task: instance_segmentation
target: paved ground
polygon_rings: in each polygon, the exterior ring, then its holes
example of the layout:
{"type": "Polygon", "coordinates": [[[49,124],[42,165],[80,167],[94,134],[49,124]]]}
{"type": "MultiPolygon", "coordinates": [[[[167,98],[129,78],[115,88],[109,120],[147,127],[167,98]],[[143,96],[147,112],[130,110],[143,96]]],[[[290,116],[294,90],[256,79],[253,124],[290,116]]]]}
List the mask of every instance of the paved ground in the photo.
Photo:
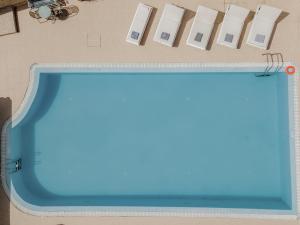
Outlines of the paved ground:
{"type": "MultiPolygon", "coordinates": [[[[235,50],[216,45],[216,38],[214,38],[210,51],[202,51],[186,46],[185,43],[197,5],[202,4],[223,11],[225,3],[235,3],[255,11],[257,3],[264,3],[281,8],[285,11],[277,27],[269,52],[279,52],[283,53],[285,60],[300,64],[300,51],[298,47],[300,38],[300,0],[224,0],[175,0],[171,1],[188,9],[176,46],[172,48],[165,47],[153,42],[152,40],[165,0],[145,0],[144,2],[155,7],[155,15],[150,27],[147,31],[143,46],[139,47],[132,46],[124,41],[138,0],[97,0],[89,2],[73,1],[80,9],[80,14],[63,22],[59,21],[53,24],[50,22],[41,24],[27,15],[29,10],[23,9],[18,11],[20,33],[0,37],[0,126],[6,118],[16,111],[22,100],[29,81],[29,68],[32,63],[69,63],[138,62],[247,62],[261,62],[265,60],[261,55],[264,51],[248,46],[245,42],[251,22],[247,25],[246,34],[239,50],[235,50]]],[[[78,218],[64,217],[35,217],[23,214],[11,205],[4,194],[0,190],[0,225],[53,225],[58,224],[73,225],[92,224],[121,225],[159,224],[186,225],[212,224],[216,225],[265,224],[280,225],[297,224],[297,221],[284,221],[237,219],[192,218],[142,217],[82,217],[78,218]]],[[[221,27],[217,26],[216,32],[221,27]]]]}

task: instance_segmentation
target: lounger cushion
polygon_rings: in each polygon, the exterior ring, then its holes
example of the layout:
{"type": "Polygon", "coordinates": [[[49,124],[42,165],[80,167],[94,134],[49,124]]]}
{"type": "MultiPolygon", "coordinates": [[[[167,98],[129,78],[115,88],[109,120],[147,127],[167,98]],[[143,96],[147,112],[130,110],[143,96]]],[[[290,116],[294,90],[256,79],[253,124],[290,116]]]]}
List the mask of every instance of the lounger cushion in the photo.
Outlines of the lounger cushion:
{"type": "Polygon", "coordinates": [[[172,47],[176,38],[178,30],[180,26],[184,13],[184,9],[176,6],[172,4],[166,4],[165,6],[161,17],[157,28],[154,36],[153,40],[159,43],[172,47]]]}
{"type": "Polygon", "coordinates": [[[152,7],[139,3],[137,8],[127,36],[126,41],[132,44],[139,45],[141,41],[145,30],[147,25],[152,11],[152,7]]]}
{"type": "Polygon", "coordinates": [[[221,29],[219,34],[217,43],[221,45],[224,45],[233,48],[237,48],[240,37],[244,24],[245,20],[247,17],[250,11],[247,9],[234,5],[229,5],[227,8],[225,16],[222,25],[221,29]]]}
{"type": "Polygon", "coordinates": [[[215,22],[218,12],[218,11],[202,6],[199,6],[190,31],[187,41],[187,45],[195,47],[200,49],[205,50],[209,41],[215,22]]]}

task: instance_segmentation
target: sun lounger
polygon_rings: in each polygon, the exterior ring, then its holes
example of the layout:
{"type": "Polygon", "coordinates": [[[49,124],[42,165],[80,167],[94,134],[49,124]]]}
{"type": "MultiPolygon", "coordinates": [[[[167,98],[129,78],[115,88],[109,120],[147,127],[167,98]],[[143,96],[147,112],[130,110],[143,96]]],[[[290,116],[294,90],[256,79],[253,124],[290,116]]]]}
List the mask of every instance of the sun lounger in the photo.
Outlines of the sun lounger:
{"type": "Polygon", "coordinates": [[[187,41],[187,45],[195,47],[200,49],[205,50],[210,39],[211,34],[214,26],[218,11],[202,6],[199,6],[192,25],[187,41]]]}
{"type": "Polygon", "coordinates": [[[163,44],[167,46],[172,47],[176,38],[178,30],[180,26],[184,13],[184,9],[176,6],[172,4],[166,4],[165,6],[161,17],[157,28],[154,37],[154,41],[163,44]]]}
{"type": "Polygon", "coordinates": [[[272,7],[265,5],[261,5],[257,7],[257,10],[248,36],[247,43],[248,44],[252,46],[266,50],[268,47],[270,40],[274,27],[276,21],[280,15],[282,11],[282,10],[272,7]]]}
{"type": "Polygon", "coordinates": [[[240,38],[244,23],[250,11],[247,9],[231,4],[227,6],[227,7],[222,25],[218,38],[217,42],[218,44],[233,48],[237,48],[240,38]]]}
{"type": "Polygon", "coordinates": [[[126,39],[127,42],[137,45],[139,45],[141,41],[146,27],[150,17],[152,11],[152,7],[149,6],[141,3],[139,3],[136,11],[131,25],[126,39]]]}

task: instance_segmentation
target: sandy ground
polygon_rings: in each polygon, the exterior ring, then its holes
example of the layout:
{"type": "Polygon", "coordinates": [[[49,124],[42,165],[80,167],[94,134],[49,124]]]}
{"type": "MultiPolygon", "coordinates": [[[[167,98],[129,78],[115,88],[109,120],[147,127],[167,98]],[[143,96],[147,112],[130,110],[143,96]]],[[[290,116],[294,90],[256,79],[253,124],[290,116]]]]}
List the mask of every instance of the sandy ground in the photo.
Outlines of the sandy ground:
{"type": "MultiPolygon", "coordinates": [[[[185,45],[195,11],[199,3],[223,12],[226,3],[234,3],[255,11],[257,4],[262,3],[281,8],[285,11],[278,24],[269,52],[281,52],[284,56],[285,61],[300,63],[300,51],[298,47],[298,41],[300,37],[300,0],[294,0],[172,0],[172,2],[186,8],[187,11],[174,48],[165,47],[152,41],[157,24],[166,0],[147,0],[143,2],[155,7],[154,13],[141,47],[136,47],[125,42],[125,38],[135,10],[138,0],[97,0],[89,2],[74,1],[70,2],[77,5],[80,10],[79,14],[65,21],[48,22],[41,24],[29,16],[27,9],[20,9],[18,13],[20,33],[0,37],[0,127],[6,118],[16,111],[24,96],[29,80],[29,66],[34,63],[109,63],[142,62],[146,63],[167,62],[263,62],[265,58],[261,55],[264,51],[245,45],[246,38],[251,24],[251,19],[247,25],[240,49],[236,50],[216,45],[216,34],[221,26],[216,26],[210,51],[201,51],[185,45]]],[[[0,225],[48,225],[62,224],[69,225],[96,224],[117,225],[160,224],[187,225],[212,224],[216,225],[265,224],[283,225],[297,224],[297,221],[285,220],[280,221],[268,220],[240,219],[200,218],[152,217],[43,217],[36,217],[24,214],[11,205],[1,189],[0,194],[0,225]]]]}

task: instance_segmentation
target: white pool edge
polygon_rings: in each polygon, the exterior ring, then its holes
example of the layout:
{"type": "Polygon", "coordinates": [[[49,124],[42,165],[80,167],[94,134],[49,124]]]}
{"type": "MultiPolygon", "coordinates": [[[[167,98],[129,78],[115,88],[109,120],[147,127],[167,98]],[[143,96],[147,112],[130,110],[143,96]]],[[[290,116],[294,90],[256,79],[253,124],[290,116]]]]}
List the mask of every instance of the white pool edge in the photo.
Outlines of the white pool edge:
{"type": "MultiPolygon", "coordinates": [[[[298,89],[299,83],[299,76],[295,76],[292,80],[293,104],[293,120],[296,126],[292,126],[294,131],[292,139],[294,143],[295,171],[294,182],[296,189],[293,193],[295,200],[297,213],[293,214],[287,214],[285,210],[230,209],[214,208],[160,207],[40,207],[28,204],[21,199],[17,194],[13,188],[10,192],[6,180],[5,164],[7,144],[7,129],[10,125],[15,126],[26,114],[32,102],[38,87],[38,81],[35,74],[38,70],[47,68],[51,72],[83,72],[88,70],[90,72],[117,72],[132,71],[136,72],[141,71],[166,71],[205,72],[262,72],[267,64],[263,63],[247,63],[229,64],[225,63],[197,64],[193,63],[191,64],[36,64],[32,66],[30,73],[30,82],[23,101],[18,110],[3,126],[1,137],[1,178],[4,189],[14,206],[26,213],[38,216],[172,216],[195,217],[215,217],[238,218],[275,219],[297,219],[300,214],[300,138],[299,117],[300,117],[298,89]]],[[[283,68],[288,65],[295,65],[292,63],[286,62],[283,68]]],[[[289,92],[291,87],[289,81],[289,92]]]]}
{"type": "Polygon", "coordinates": [[[300,216],[300,101],[300,87],[299,89],[300,84],[300,80],[299,75],[294,77],[294,81],[295,79],[294,86],[294,100],[293,104],[294,112],[294,139],[295,159],[295,171],[296,185],[296,189],[295,194],[296,192],[296,199],[297,211],[298,219],[300,216]]]}

